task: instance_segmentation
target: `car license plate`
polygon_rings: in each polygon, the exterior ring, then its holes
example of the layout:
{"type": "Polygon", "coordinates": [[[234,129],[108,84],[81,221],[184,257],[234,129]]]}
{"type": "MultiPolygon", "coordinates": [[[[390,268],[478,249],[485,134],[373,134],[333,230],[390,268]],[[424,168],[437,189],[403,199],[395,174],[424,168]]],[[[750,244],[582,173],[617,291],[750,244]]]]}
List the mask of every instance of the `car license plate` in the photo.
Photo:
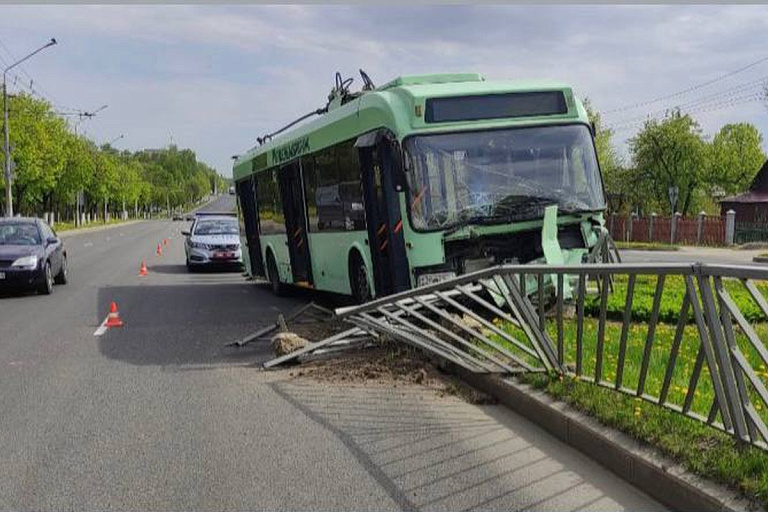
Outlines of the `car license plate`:
{"type": "Polygon", "coordinates": [[[456,276],[455,272],[438,272],[440,273],[424,274],[419,276],[417,282],[417,287],[420,287],[437,283],[457,277],[456,276]]]}
{"type": "Polygon", "coordinates": [[[0,272],[0,279],[5,279],[6,275],[5,272],[0,272]]]}
{"type": "Polygon", "coordinates": [[[218,252],[213,254],[213,258],[218,259],[227,259],[232,257],[231,253],[223,252],[218,252]]]}

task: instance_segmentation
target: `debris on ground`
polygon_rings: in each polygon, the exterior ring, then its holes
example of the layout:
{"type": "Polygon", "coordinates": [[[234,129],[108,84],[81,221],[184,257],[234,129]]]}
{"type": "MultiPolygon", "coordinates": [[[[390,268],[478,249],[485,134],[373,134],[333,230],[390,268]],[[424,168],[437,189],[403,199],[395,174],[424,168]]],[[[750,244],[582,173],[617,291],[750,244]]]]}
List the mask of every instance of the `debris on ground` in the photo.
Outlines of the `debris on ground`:
{"type": "Polygon", "coordinates": [[[284,332],[279,332],[272,337],[271,343],[276,356],[279,357],[288,354],[305,347],[309,344],[308,340],[293,332],[286,331],[284,332]]]}
{"type": "Polygon", "coordinates": [[[322,382],[378,386],[418,385],[433,389],[438,396],[455,395],[472,404],[491,404],[496,403],[492,397],[476,390],[457,378],[440,371],[421,353],[413,349],[390,342],[376,347],[350,351],[336,357],[310,361],[302,363],[300,371],[295,369],[289,374],[294,377],[310,378],[322,382]]]}

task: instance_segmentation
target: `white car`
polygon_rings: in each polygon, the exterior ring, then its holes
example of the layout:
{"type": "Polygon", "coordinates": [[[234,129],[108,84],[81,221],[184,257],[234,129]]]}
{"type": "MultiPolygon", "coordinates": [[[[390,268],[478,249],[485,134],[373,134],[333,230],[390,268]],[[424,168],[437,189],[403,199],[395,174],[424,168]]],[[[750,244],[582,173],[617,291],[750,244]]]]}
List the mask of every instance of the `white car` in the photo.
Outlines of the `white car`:
{"type": "Polygon", "coordinates": [[[189,231],[181,231],[186,238],[185,242],[186,266],[189,271],[206,266],[228,266],[242,268],[243,262],[237,217],[225,215],[200,215],[195,218],[189,231]]]}

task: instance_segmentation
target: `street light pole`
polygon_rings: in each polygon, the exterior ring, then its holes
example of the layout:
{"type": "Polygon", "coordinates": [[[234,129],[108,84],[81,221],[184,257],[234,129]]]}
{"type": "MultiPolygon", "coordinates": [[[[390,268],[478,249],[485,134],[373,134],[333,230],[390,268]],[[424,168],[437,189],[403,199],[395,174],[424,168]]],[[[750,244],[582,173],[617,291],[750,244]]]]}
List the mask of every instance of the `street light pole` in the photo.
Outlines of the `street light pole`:
{"type": "Polygon", "coordinates": [[[3,70],[3,99],[4,121],[4,151],[6,202],[6,216],[13,217],[12,190],[12,179],[11,166],[10,143],[9,118],[7,91],[7,73],[13,68],[45,49],[58,43],[52,37],[49,42],[21,59],[12,64],[3,70]]]}

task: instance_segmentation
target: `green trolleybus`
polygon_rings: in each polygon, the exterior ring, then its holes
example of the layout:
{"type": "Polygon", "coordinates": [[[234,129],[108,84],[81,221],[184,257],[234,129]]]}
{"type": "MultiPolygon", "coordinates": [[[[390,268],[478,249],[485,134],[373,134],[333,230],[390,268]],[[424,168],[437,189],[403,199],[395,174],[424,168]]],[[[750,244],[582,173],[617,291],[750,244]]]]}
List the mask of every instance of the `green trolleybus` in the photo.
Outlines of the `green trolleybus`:
{"type": "Polygon", "coordinates": [[[478,74],[445,74],[401,77],[376,88],[361,70],[365,86],[359,92],[349,92],[350,79],[337,78],[327,106],[310,114],[318,117],[288,131],[298,120],[279,132],[258,139],[259,145],[234,160],[234,174],[247,272],[268,279],[276,293],[294,285],[352,295],[359,302],[503,263],[548,263],[573,264],[585,261],[603,230],[604,192],[591,129],[584,107],[569,86],[552,82],[488,81],[478,74]]]}

